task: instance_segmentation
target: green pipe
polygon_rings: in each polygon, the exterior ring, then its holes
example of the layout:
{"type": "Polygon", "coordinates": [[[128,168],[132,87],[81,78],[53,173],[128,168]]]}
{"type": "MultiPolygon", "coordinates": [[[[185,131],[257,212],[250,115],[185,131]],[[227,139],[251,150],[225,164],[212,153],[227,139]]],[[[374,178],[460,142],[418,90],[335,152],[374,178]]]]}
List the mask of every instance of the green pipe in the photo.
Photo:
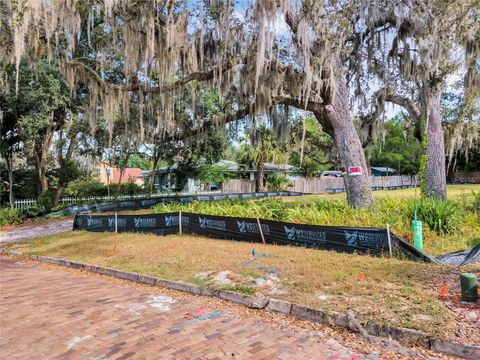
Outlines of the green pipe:
{"type": "Polygon", "coordinates": [[[478,283],[476,275],[472,273],[462,273],[460,276],[460,281],[462,296],[462,301],[470,301],[475,302],[478,298],[478,283]]]}
{"type": "Polygon", "coordinates": [[[423,242],[422,225],[422,221],[412,220],[412,227],[414,235],[414,247],[420,251],[424,250],[423,249],[423,242]]]}

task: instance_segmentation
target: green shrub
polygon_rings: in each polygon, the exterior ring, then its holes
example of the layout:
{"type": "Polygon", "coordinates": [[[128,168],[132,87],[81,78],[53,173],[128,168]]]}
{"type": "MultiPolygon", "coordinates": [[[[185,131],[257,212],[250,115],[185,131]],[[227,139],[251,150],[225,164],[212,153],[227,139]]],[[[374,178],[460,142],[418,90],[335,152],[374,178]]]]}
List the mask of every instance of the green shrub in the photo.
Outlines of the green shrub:
{"type": "MultiPolygon", "coordinates": [[[[142,194],[143,192],[143,188],[135,183],[135,181],[131,179],[130,179],[126,182],[124,182],[120,184],[120,195],[133,195],[142,194]]],[[[116,189],[117,184],[114,184],[111,188],[111,194],[117,190],[116,189]],[[113,188],[113,192],[112,191],[113,188]]]]}
{"type": "Polygon", "coordinates": [[[103,196],[107,195],[107,188],[99,179],[93,178],[89,176],[84,176],[86,177],[81,177],[75,180],[70,182],[65,190],[65,196],[81,197],[94,196],[103,196]]]}
{"type": "Polygon", "coordinates": [[[7,225],[17,224],[23,222],[24,218],[23,212],[19,209],[4,208],[0,208],[0,226],[7,225]]]}
{"type": "Polygon", "coordinates": [[[280,175],[276,173],[271,173],[273,174],[268,175],[266,181],[266,186],[269,192],[270,191],[286,191],[290,186],[291,188],[292,184],[285,176],[280,175]]]}
{"type": "Polygon", "coordinates": [[[431,230],[435,231],[439,234],[447,234],[452,232],[461,228],[463,224],[463,215],[464,211],[455,201],[436,198],[420,198],[409,202],[407,209],[407,214],[412,219],[414,218],[416,210],[417,219],[427,224],[431,230]]]}
{"type": "Polygon", "coordinates": [[[37,198],[37,207],[40,209],[46,210],[50,210],[53,206],[53,195],[51,191],[44,193],[39,195],[37,198]]]}

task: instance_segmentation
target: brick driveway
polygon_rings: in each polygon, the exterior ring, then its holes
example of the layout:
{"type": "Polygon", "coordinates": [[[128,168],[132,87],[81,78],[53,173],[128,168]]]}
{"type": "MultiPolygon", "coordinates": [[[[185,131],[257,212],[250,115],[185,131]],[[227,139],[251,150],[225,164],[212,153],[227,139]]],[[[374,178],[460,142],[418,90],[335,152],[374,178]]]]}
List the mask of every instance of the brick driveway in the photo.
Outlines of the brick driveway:
{"type": "Polygon", "coordinates": [[[260,359],[359,359],[363,357],[354,353],[324,333],[267,321],[255,314],[249,316],[242,314],[240,309],[220,301],[173,292],[165,289],[144,287],[51,266],[28,262],[0,256],[0,359],[35,359],[39,358],[56,359],[260,359]]]}

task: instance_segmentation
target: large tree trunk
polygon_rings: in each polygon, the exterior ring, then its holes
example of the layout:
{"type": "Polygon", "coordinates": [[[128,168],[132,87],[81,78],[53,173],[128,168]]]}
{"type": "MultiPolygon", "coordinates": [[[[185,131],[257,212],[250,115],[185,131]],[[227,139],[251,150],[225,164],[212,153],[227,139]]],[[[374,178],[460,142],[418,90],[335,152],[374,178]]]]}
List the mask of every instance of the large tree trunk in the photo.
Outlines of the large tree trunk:
{"type": "Polygon", "coordinates": [[[34,155],[35,163],[37,171],[39,183],[40,191],[43,194],[48,191],[48,182],[46,174],[46,170],[49,150],[51,142],[54,132],[54,125],[50,125],[47,129],[43,139],[39,138],[38,141],[41,141],[35,144],[34,155]]]}
{"type": "Polygon", "coordinates": [[[446,198],[446,178],[445,155],[444,133],[442,126],[440,110],[441,100],[441,91],[437,90],[428,92],[426,96],[427,112],[427,120],[426,129],[428,142],[426,151],[427,159],[425,173],[426,181],[425,196],[446,198]]]}
{"type": "Polygon", "coordinates": [[[38,155],[35,151],[34,155],[36,166],[40,192],[43,194],[47,192],[48,190],[48,181],[46,175],[46,160],[43,155],[43,154],[38,155]]]}
{"type": "Polygon", "coordinates": [[[7,156],[8,156],[7,161],[8,172],[9,184],[9,203],[11,208],[13,209],[14,207],[13,188],[13,152],[9,152],[7,156]]]}
{"type": "Polygon", "coordinates": [[[54,207],[58,206],[60,201],[62,198],[67,185],[69,184],[66,182],[59,182],[59,183],[56,190],[55,191],[53,201],[53,205],[54,207]]]}
{"type": "Polygon", "coordinates": [[[257,164],[257,186],[258,192],[263,192],[265,191],[264,184],[264,166],[263,162],[257,164]]]}
{"type": "Polygon", "coordinates": [[[151,198],[153,191],[156,173],[157,166],[158,164],[159,158],[156,154],[156,151],[154,156],[153,161],[152,171],[150,177],[150,181],[148,194],[151,198]]]}
{"type": "MultiPolygon", "coordinates": [[[[74,149],[77,143],[76,134],[73,134],[70,139],[66,154],[63,160],[63,141],[59,140],[61,145],[58,150],[58,161],[59,165],[66,164],[72,159],[74,149]]],[[[70,178],[61,177],[58,182],[57,188],[54,193],[53,204],[54,207],[58,206],[60,201],[62,198],[66,188],[70,181],[70,178]]],[[[63,136],[61,131],[59,137],[61,138],[63,136]]],[[[59,171],[62,173],[64,171],[59,171]]]]}
{"type": "Polygon", "coordinates": [[[116,185],[116,192],[115,196],[117,200],[120,194],[121,185],[123,176],[125,171],[125,168],[120,168],[120,172],[119,179],[116,185]]]}
{"type": "Polygon", "coordinates": [[[330,123],[333,129],[333,134],[336,147],[342,164],[346,169],[346,173],[344,177],[347,196],[347,200],[350,206],[357,208],[367,206],[373,204],[373,198],[369,176],[362,145],[350,114],[347,89],[343,81],[338,81],[336,87],[336,92],[329,104],[325,106],[324,115],[330,123]],[[349,167],[358,167],[359,165],[362,169],[362,174],[358,176],[349,176],[349,167]]]}

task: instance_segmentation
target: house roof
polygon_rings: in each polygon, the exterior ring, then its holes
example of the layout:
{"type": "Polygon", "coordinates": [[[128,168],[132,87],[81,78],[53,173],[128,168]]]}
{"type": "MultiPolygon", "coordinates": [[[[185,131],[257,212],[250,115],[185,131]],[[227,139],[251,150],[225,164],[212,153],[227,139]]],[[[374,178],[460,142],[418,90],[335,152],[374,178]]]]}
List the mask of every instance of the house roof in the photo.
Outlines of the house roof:
{"type": "MultiPolygon", "coordinates": [[[[237,172],[241,171],[250,172],[255,172],[258,170],[255,168],[249,168],[239,164],[237,162],[229,160],[221,160],[213,165],[224,167],[225,171],[232,172],[237,172]]],[[[293,166],[288,164],[284,165],[269,163],[264,163],[264,171],[276,171],[293,172],[296,168],[293,166]]],[[[173,164],[173,165],[160,168],[156,171],[159,173],[167,173],[176,170],[178,167],[178,163],[173,164]]],[[[152,171],[142,171],[142,176],[146,177],[150,175],[152,171]]]]}
{"type": "MultiPolygon", "coordinates": [[[[122,182],[126,182],[130,180],[135,180],[143,177],[142,170],[139,168],[126,168],[124,171],[121,181],[122,182]]],[[[111,182],[118,182],[120,178],[120,169],[113,167],[111,169],[112,171],[111,182]]]]}

